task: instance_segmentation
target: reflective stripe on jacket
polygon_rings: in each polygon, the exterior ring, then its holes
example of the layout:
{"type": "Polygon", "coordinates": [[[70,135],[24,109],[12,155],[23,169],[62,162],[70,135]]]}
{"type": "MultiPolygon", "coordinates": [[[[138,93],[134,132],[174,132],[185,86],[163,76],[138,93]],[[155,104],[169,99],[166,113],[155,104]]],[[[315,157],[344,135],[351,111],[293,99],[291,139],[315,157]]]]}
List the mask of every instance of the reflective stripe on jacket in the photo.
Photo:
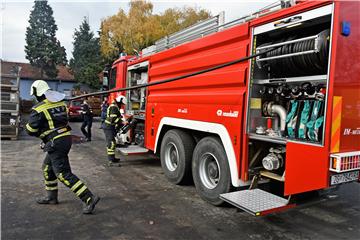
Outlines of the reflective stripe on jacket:
{"type": "Polygon", "coordinates": [[[27,124],[26,129],[29,135],[35,136],[41,138],[44,142],[64,136],[70,135],[70,128],[68,125],[68,110],[66,105],[63,101],[57,102],[51,102],[45,99],[33,107],[27,124]]]}

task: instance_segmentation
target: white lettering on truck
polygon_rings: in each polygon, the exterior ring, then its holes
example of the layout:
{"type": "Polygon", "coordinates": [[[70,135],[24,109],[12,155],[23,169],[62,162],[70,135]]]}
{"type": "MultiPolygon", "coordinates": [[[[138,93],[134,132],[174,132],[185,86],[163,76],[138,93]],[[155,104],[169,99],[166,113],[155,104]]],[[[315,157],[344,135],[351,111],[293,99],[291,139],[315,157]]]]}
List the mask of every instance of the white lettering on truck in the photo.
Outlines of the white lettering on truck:
{"type": "Polygon", "coordinates": [[[360,128],[354,129],[349,128],[345,128],[343,134],[344,136],[351,135],[360,135],[360,128]]]}
{"type": "Polygon", "coordinates": [[[217,116],[222,117],[220,116],[225,117],[230,117],[237,118],[239,114],[239,113],[240,112],[236,111],[225,112],[219,109],[218,111],[217,109],[217,116]]]}

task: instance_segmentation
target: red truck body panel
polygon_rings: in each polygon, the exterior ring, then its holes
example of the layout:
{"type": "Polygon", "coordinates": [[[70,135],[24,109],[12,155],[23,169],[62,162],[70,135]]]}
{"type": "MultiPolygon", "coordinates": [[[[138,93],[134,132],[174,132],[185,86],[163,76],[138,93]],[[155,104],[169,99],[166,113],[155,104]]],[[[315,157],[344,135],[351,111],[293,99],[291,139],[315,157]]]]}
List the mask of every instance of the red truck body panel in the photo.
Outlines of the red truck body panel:
{"type": "MultiPolygon", "coordinates": [[[[340,135],[336,136],[336,131],[330,135],[331,137],[331,141],[336,141],[337,137],[339,145],[338,149],[329,149],[333,152],[342,152],[359,150],[360,142],[360,59],[360,25],[360,4],[355,1],[341,1],[336,3],[335,13],[336,15],[336,23],[334,26],[334,41],[333,50],[334,54],[332,68],[333,68],[331,85],[332,83],[334,85],[329,89],[333,90],[332,97],[340,97],[342,102],[341,109],[339,113],[340,120],[339,131],[340,135]],[[341,24],[346,21],[350,23],[351,28],[351,32],[349,36],[343,36],[340,32],[341,24]]],[[[336,121],[336,115],[332,118],[336,121]]],[[[332,146],[336,148],[336,143],[332,146]]]]}
{"type": "MultiPolygon", "coordinates": [[[[287,141],[286,146],[286,166],[285,195],[294,194],[329,187],[329,158],[331,153],[349,151],[359,151],[360,141],[360,83],[359,79],[360,65],[358,61],[360,53],[359,3],[348,1],[335,2],[329,1],[306,1],[289,8],[256,19],[153,55],[133,61],[128,65],[132,65],[145,61],[149,61],[149,75],[148,82],[155,82],[195,72],[245,57],[250,55],[251,35],[253,28],[269,22],[329,4],[334,4],[331,56],[327,94],[326,113],[324,126],[325,136],[323,145],[315,144],[305,144],[301,142],[287,141]],[[341,34],[341,24],[344,20],[351,23],[351,35],[346,37],[341,34]],[[340,124],[335,121],[340,113],[340,124]]],[[[147,93],[145,132],[145,147],[155,152],[160,143],[156,143],[160,122],[165,117],[215,123],[223,125],[227,130],[236,158],[238,178],[245,182],[249,180],[248,171],[248,149],[249,137],[246,132],[246,124],[247,95],[250,61],[247,61],[203,74],[186,78],[174,82],[149,87],[147,93]]],[[[125,87],[126,66],[119,62],[122,72],[118,71],[120,81],[116,88],[125,87]]],[[[224,146],[226,151],[229,146],[224,146]]]]}
{"type": "MultiPolygon", "coordinates": [[[[231,139],[234,139],[233,146],[238,163],[238,167],[241,159],[240,153],[242,137],[242,130],[244,123],[244,102],[245,98],[248,63],[246,62],[207,73],[163,85],[154,86],[149,88],[147,103],[146,140],[146,147],[150,149],[154,150],[156,134],[160,121],[164,117],[182,118],[206,122],[219,123],[224,125],[228,131],[231,139]],[[238,112],[238,118],[224,118],[217,115],[219,109],[225,112],[238,112]],[[154,114],[152,114],[152,109],[154,107],[154,114]]],[[[149,73],[150,77],[150,82],[158,81],[180,75],[191,73],[247,56],[249,49],[249,36],[248,25],[245,24],[198,40],[158,54],[151,57],[151,65],[149,73]]]]}

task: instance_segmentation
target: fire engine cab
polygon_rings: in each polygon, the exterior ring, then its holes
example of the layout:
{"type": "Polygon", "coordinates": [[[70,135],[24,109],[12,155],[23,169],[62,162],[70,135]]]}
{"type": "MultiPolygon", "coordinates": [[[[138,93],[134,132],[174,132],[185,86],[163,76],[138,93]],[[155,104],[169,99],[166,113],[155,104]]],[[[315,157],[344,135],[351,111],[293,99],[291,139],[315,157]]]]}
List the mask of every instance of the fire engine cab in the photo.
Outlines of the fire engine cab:
{"type": "Polygon", "coordinates": [[[143,50],[140,57],[123,56],[113,63],[109,81],[109,89],[131,88],[131,90],[111,94],[110,100],[118,94],[127,94],[126,114],[131,115],[137,122],[136,126],[122,139],[130,146],[118,149],[125,154],[150,151],[159,155],[164,173],[168,180],[176,184],[193,181],[199,195],[205,200],[215,205],[228,202],[254,215],[261,215],[292,206],[291,196],[310,191],[324,189],[340,184],[359,180],[360,158],[360,54],[359,1],[283,1],[224,25],[222,14],[159,40],[152,46],[143,50]],[[239,59],[236,63],[209,71],[204,71],[239,59]],[[178,80],[156,85],[150,84],[176,78],[178,80]]]}

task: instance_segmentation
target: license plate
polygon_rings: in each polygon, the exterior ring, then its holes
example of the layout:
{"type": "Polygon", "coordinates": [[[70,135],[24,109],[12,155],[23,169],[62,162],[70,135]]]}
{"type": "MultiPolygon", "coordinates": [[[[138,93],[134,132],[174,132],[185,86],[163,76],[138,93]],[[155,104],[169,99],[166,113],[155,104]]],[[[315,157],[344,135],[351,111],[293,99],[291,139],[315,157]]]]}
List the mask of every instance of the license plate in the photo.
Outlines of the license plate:
{"type": "Polygon", "coordinates": [[[359,171],[354,171],[352,172],[347,172],[334,175],[331,176],[331,183],[329,184],[334,185],[349,182],[358,180],[359,178],[359,171]]]}

